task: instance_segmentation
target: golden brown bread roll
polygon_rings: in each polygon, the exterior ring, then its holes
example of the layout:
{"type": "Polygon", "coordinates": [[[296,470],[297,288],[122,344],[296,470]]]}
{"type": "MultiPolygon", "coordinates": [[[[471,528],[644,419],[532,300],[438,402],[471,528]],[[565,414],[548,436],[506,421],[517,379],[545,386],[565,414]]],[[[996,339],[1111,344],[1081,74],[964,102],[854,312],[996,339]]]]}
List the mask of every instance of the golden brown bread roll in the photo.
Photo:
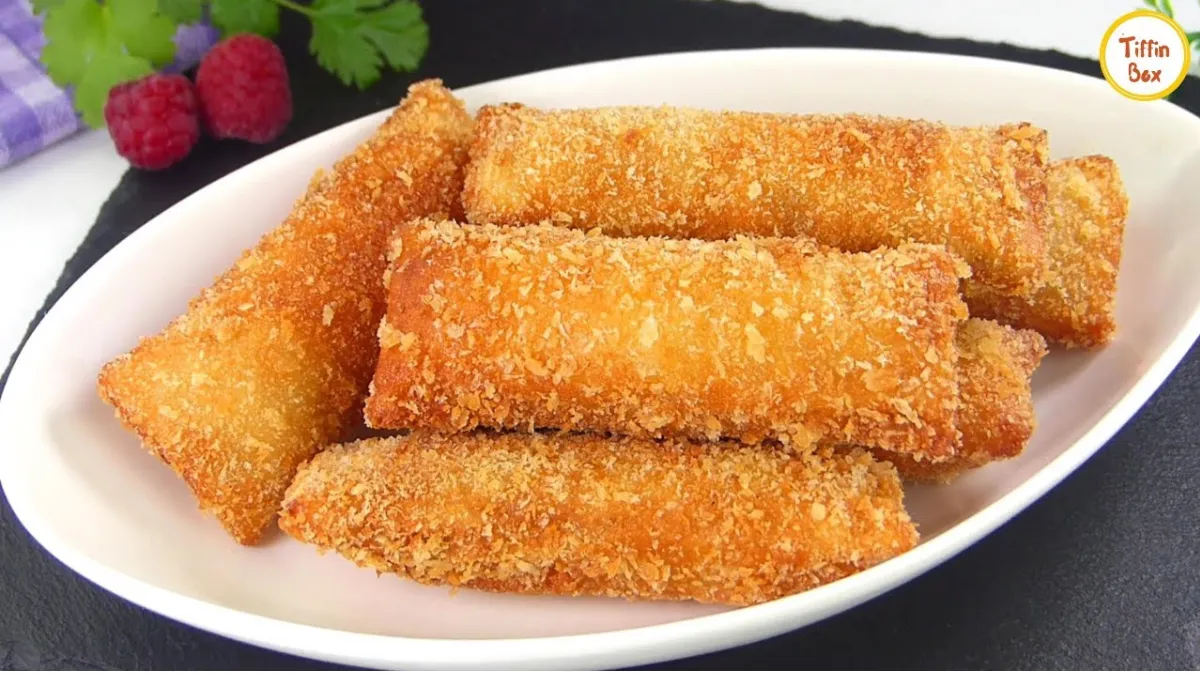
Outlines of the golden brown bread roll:
{"type": "Polygon", "coordinates": [[[271,522],[296,467],[324,445],[342,438],[361,418],[361,405],[377,359],[376,330],[384,309],[384,291],[380,284],[390,232],[396,223],[424,215],[451,216],[459,211],[463,168],[473,123],[460,102],[436,81],[414,84],[407,98],[375,134],[329,172],[316,178],[285,221],[245,254],[166,329],[105,366],[99,377],[99,394],[114,407],[120,420],[187,482],[204,510],[216,516],[234,539],[247,544],[257,541],[271,522]]]}

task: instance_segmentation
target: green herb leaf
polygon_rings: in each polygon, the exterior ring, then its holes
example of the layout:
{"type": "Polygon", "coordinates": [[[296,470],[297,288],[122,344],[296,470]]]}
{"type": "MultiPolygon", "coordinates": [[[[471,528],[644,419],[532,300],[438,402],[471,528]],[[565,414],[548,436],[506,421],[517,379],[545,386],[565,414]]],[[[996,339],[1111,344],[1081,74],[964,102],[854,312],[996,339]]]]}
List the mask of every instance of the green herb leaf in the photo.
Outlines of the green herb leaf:
{"type": "Polygon", "coordinates": [[[1150,9],[1163,14],[1171,18],[1174,18],[1174,10],[1170,0],[1143,0],[1143,3],[1150,9]]]}
{"type": "Polygon", "coordinates": [[[82,113],[85,123],[93,127],[104,127],[103,111],[110,89],[116,85],[143,77],[152,73],[154,69],[146,59],[132,56],[123,52],[117,45],[113,44],[94,55],[84,76],[74,91],[76,108],[82,113]]]}
{"type": "Polygon", "coordinates": [[[1164,14],[1168,13],[1163,8],[1159,0],[1143,0],[1144,4],[1150,9],[1164,14]]]}
{"type": "Polygon", "coordinates": [[[40,57],[53,81],[61,86],[74,86],[75,106],[88,125],[103,126],[103,109],[109,90],[115,85],[153,73],[155,63],[165,63],[173,58],[175,47],[172,39],[176,24],[157,14],[155,0],[109,0],[104,6],[95,0],[65,0],[47,11],[44,26],[47,43],[40,57]]]}
{"type": "Polygon", "coordinates": [[[428,30],[422,18],[420,6],[410,0],[401,0],[384,6],[384,0],[316,0],[308,12],[314,26],[309,48],[322,67],[334,73],[345,83],[363,89],[377,81],[384,63],[396,70],[412,70],[418,67],[428,47],[428,30]]]}
{"type": "Polygon", "coordinates": [[[310,46],[310,50],[315,56],[320,66],[335,75],[346,85],[354,85],[363,90],[379,79],[382,64],[378,53],[363,39],[352,39],[349,31],[332,21],[314,23],[310,46]]]}
{"type": "Polygon", "coordinates": [[[56,7],[62,4],[66,0],[32,0],[31,5],[34,14],[44,14],[56,7]]]}
{"type": "Polygon", "coordinates": [[[213,22],[221,31],[224,36],[240,33],[253,33],[271,38],[279,32],[279,6],[271,0],[212,0],[211,13],[213,22]]]}
{"type": "Polygon", "coordinates": [[[203,17],[203,0],[158,0],[158,13],[179,24],[190,24],[199,22],[203,17]]]}
{"type": "Polygon", "coordinates": [[[175,47],[173,40],[177,23],[158,13],[157,0],[108,0],[107,8],[111,14],[111,29],[119,41],[124,44],[127,53],[131,56],[147,59],[155,66],[166,65],[174,59],[175,47]]]}
{"type": "Polygon", "coordinates": [[[47,14],[43,27],[47,42],[41,54],[41,59],[53,81],[60,86],[76,85],[81,81],[93,56],[104,48],[107,37],[107,21],[102,7],[94,0],[66,0],[62,4],[51,9],[47,14]]]}
{"type": "Polygon", "coordinates": [[[378,49],[392,68],[398,70],[412,71],[419,67],[421,61],[428,47],[428,29],[422,18],[422,12],[419,5],[412,1],[395,2],[372,15],[374,20],[364,26],[363,31],[366,36],[378,49]]]}

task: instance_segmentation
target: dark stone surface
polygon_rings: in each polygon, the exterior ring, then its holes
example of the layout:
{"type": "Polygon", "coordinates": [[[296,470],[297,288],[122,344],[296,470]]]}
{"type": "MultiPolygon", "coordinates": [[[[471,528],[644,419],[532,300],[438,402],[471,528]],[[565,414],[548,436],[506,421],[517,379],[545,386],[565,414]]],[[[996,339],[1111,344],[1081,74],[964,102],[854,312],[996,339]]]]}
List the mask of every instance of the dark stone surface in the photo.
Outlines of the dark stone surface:
{"type": "MultiPolygon", "coordinates": [[[[996,668],[1200,668],[1200,436],[1194,402],[1200,385],[1200,364],[1192,353],[1139,415],[1082,469],[998,532],[937,569],[883,597],[814,626],[758,644],[663,666],[699,669],[722,668],[996,668]]],[[[349,91],[318,69],[306,51],[307,26],[289,19],[281,39],[292,74],[297,116],[283,139],[267,146],[204,142],[183,164],[158,174],[129,171],[116,188],[46,304],[48,308],[88,267],[129,233],[193,191],[236,168],[299,139],[394,103],[413,79],[437,75],[453,88],[549,67],[616,57],[686,50],[775,46],[864,47],[958,53],[1022,61],[1099,76],[1097,63],[1059,54],[957,40],[939,40],[847,22],[834,23],[742,5],[684,0],[497,2],[493,0],[426,0],[434,44],[419,74],[390,76],[366,93],[349,91]]],[[[38,547],[16,521],[6,501],[0,501],[0,668],[97,669],[313,668],[322,665],[225,640],[146,612],[81,579],[38,547]]],[[[1173,98],[1192,111],[1200,110],[1200,88],[1190,79],[1173,98]]]]}

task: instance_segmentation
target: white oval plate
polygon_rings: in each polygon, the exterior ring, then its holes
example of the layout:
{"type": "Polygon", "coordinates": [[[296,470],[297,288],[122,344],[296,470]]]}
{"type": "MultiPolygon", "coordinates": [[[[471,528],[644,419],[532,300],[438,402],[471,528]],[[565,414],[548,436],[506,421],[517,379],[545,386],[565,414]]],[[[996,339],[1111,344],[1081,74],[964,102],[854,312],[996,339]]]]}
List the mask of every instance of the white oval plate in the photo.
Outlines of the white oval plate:
{"type": "Polygon", "coordinates": [[[0,475],[9,500],[22,523],[49,552],[93,582],[143,607],[202,629],[265,647],[319,659],[371,667],[451,667],[606,668],[660,661],[736,646],[793,630],[873,598],[948,559],[1017,514],[1085,461],[1143,404],[1180,360],[1200,332],[1200,282],[1192,258],[1200,246],[1200,191],[1192,186],[1200,168],[1200,120],[1167,102],[1137,103],[1122,98],[1099,79],[1010,63],[950,56],[841,50],[759,50],[668,55],[576,66],[469,87],[458,92],[471,106],[513,100],[546,107],[671,103],[714,108],[806,112],[870,112],[973,124],[1028,120],[1049,129],[1055,156],[1103,153],[1117,159],[1132,201],[1118,303],[1120,338],[1100,354],[1053,353],[1034,379],[1039,428],[1024,457],[979,471],[948,487],[912,489],[908,502],[925,538],[909,553],[851,578],[782,600],[736,611],[690,604],[508,596],[430,588],[366,571],[276,534],[261,548],[241,548],[197,510],[185,486],[123,430],[95,394],[95,375],[104,362],[131,347],[139,335],[156,332],[241,251],[283,218],[317,166],[327,166],[371,132],[387,114],[381,112],[307,139],[220,179],[171,208],[116,247],[65,294],[33,334],[11,375],[0,409],[0,475]]]}

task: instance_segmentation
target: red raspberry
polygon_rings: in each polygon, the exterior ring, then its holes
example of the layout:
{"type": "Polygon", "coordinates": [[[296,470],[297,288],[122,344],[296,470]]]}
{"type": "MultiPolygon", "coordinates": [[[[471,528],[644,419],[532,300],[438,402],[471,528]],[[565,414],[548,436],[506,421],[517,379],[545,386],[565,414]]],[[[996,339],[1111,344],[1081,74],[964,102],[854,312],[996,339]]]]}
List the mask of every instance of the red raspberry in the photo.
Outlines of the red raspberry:
{"type": "Polygon", "coordinates": [[[200,137],[197,100],[191,82],[182,75],[152,74],[141,79],[117,85],[110,90],[104,109],[104,118],[118,153],[136,167],[152,170],[166,168],[187,156],[200,137]]]}
{"type": "Polygon", "coordinates": [[[243,34],[229,38],[214,46],[204,57],[196,75],[196,85],[203,121],[210,134],[217,138],[236,138],[258,143],[266,143],[279,136],[291,119],[292,103],[286,66],[281,52],[272,41],[254,34],[243,34]]]}

